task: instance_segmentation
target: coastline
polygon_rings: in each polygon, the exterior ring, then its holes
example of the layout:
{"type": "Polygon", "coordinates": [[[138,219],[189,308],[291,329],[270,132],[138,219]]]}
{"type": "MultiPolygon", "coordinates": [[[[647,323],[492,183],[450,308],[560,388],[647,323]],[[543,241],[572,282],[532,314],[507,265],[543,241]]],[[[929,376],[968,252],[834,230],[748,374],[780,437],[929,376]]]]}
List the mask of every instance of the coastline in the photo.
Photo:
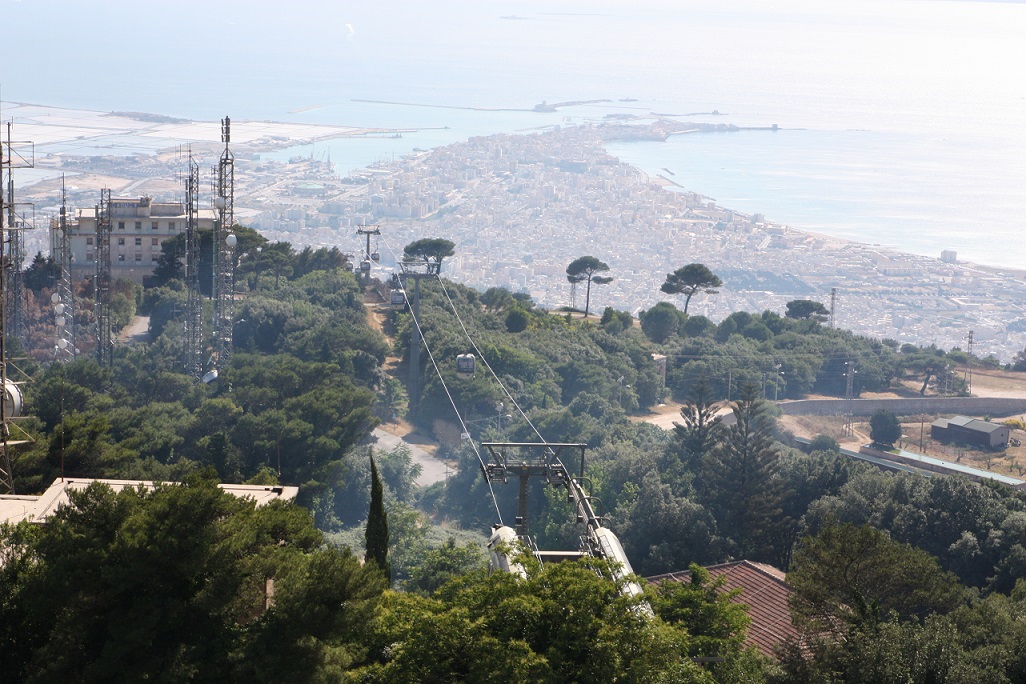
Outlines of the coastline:
{"type": "MultiPolygon", "coordinates": [[[[232,148],[236,158],[236,217],[274,240],[286,240],[299,247],[337,246],[348,252],[359,248],[351,234],[357,224],[382,223],[396,244],[434,232],[463,244],[462,256],[451,265],[450,278],[477,287],[499,286],[529,292],[542,307],[565,304],[565,263],[583,248],[605,256],[621,276],[601,292],[608,305],[632,312],[664,299],[653,280],[678,262],[702,261],[732,278],[727,297],[705,298],[692,308],[716,321],[734,311],[782,310],[789,298],[826,299],[835,288],[840,294],[837,325],[865,335],[913,343],[957,346],[968,329],[976,329],[978,349],[1007,360],[1023,347],[1012,325],[1026,308],[1026,286],[1022,270],[961,262],[946,265],[940,259],[787,225],[726,207],[661,173],[653,174],[610,155],[606,146],[623,138],[657,135],[662,131],[610,122],[564,127],[530,135],[499,133],[425,150],[340,178],[329,161],[311,154],[261,158],[261,154],[337,138],[352,142],[369,132],[401,130],[234,120],[232,148]],[[515,159],[528,175],[514,182],[507,159],[515,159]],[[458,168],[461,188],[444,180],[458,168]],[[547,207],[540,222],[531,207],[547,207]],[[641,226],[652,239],[637,243],[641,226]],[[568,183],[579,188],[569,194],[559,190],[568,183]],[[508,203],[512,192],[520,198],[515,206],[508,203]]],[[[92,206],[99,187],[111,187],[115,193],[181,196],[180,173],[189,148],[203,166],[220,154],[220,126],[212,122],[159,123],[86,110],[48,110],[34,105],[33,114],[49,121],[31,123],[45,134],[38,166],[69,175],[69,206],[92,206]],[[75,155],[112,132],[149,142],[148,154],[137,154],[75,155]]],[[[28,197],[45,217],[59,202],[59,180],[17,186],[19,198],[28,197]]],[[[41,231],[27,234],[27,253],[48,250],[41,231]]],[[[16,118],[18,138],[28,137],[16,118]]]]}

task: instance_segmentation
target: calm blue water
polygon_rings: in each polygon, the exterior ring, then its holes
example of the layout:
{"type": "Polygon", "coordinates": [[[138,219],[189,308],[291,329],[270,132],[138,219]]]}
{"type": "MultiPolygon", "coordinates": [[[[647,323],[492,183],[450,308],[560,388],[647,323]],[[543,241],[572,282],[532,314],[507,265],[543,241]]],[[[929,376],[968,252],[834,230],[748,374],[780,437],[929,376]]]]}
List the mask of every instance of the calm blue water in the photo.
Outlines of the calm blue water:
{"type": "MultiPolygon", "coordinates": [[[[3,80],[3,99],[91,109],[148,111],[199,119],[274,119],[384,127],[447,128],[406,135],[400,140],[363,140],[331,143],[331,156],[341,170],[474,136],[598,118],[610,112],[726,112],[737,125],[778,124],[789,131],[675,137],[666,143],[617,145],[610,151],[650,172],[672,169],[675,181],[729,206],[799,227],[933,255],[952,248],[964,259],[1025,268],[1023,226],[1026,215],[1026,84],[1026,4],[900,0],[742,2],[610,0],[384,2],[372,3],[240,1],[8,0],[3,7],[8,61],[3,80]],[[353,102],[364,99],[461,106],[531,108],[536,102],[632,98],[639,101],[566,109],[557,114],[470,111],[353,102]]],[[[298,153],[328,154],[326,145],[298,153]]]]}

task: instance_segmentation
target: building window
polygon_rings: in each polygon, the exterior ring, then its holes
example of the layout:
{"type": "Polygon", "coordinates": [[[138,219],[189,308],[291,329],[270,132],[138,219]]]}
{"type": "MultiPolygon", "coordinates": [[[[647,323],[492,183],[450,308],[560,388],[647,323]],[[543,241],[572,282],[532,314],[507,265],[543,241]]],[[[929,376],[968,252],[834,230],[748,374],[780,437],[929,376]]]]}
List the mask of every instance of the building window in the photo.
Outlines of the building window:
{"type": "Polygon", "coordinates": [[[158,223],[157,221],[153,221],[151,224],[151,230],[158,230],[158,223]]]}
{"type": "Polygon", "coordinates": [[[155,247],[159,246],[160,243],[158,238],[151,238],[151,246],[155,247]]]}
{"type": "Polygon", "coordinates": [[[140,253],[136,253],[135,256],[135,260],[138,264],[139,263],[142,261],[142,254],[140,253]]]}
{"type": "Polygon", "coordinates": [[[125,238],[123,237],[119,237],[118,240],[118,245],[120,246],[124,246],[125,244],[125,238]]]}
{"type": "Polygon", "coordinates": [[[168,228],[169,232],[174,232],[176,228],[175,222],[173,221],[169,221],[168,224],[168,228]]]}
{"type": "Polygon", "coordinates": [[[125,260],[125,255],[123,254],[118,254],[118,261],[120,262],[124,262],[125,260]]]}
{"type": "Polygon", "coordinates": [[[141,231],[142,229],[142,222],[140,221],[136,221],[135,224],[135,230],[137,231],[141,231]]]}
{"type": "Polygon", "coordinates": [[[136,237],[135,240],[135,245],[137,246],[141,246],[142,244],[142,238],[140,237],[136,237]]]}
{"type": "Polygon", "coordinates": [[[86,257],[87,261],[91,262],[94,261],[94,253],[92,252],[87,252],[86,257]]]}
{"type": "Polygon", "coordinates": [[[118,229],[121,230],[125,230],[125,222],[121,221],[119,221],[118,224],[118,229]]]}
{"type": "Polygon", "coordinates": [[[86,244],[89,245],[93,245],[93,238],[91,237],[87,237],[86,240],[86,244]]]}

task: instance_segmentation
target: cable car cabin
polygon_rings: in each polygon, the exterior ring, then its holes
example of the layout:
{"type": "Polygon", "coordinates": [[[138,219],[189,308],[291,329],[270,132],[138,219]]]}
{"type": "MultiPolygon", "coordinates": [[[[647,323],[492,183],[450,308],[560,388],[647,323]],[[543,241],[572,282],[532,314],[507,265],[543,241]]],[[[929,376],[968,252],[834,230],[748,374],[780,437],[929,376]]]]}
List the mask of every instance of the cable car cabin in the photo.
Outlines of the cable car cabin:
{"type": "Polygon", "coordinates": [[[346,261],[344,265],[345,270],[351,273],[355,271],[355,268],[352,262],[346,261]]]}
{"type": "Polygon", "coordinates": [[[393,289],[390,294],[390,303],[392,308],[399,309],[404,308],[406,304],[406,295],[403,289],[393,289]]]}
{"type": "Polygon", "coordinates": [[[465,379],[469,379],[474,377],[476,366],[476,357],[472,354],[462,354],[457,356],[456,361],[456,365],[457,377],[465,379]]]}
{"type": "Polygon", "coordinates": [[[368,260],[362,260],[360,266],[360,272],[369,272],[371,269],[371,262],[368,260]]]}
{"type": "Polygon", "coordinates": [[[371,260],[375,262],[379,262],[380,260],[380,253],[376,251],[371,254],[371,260]]]}

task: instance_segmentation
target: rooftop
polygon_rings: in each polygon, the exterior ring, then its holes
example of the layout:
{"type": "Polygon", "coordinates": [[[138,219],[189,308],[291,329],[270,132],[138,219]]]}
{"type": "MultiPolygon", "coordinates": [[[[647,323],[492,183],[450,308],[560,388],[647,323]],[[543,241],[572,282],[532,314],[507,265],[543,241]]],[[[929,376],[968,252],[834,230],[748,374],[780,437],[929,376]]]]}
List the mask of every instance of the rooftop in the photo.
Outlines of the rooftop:
{"type": "MultiPolygon", "coordinates": [[[[84,478],[66,478],[56,480],[42,495],[0,495],[0,523],[16,523],[26,520],[37,522],[43,522],[61,506],[69,502],[68,492],[83,490],[94,482],[104,483],[116,492],[129,487],[142,487],[150,490],[156,484],[152,481],[130,480],[115,480],[84,478]]],[[[240,498],[252,498],[258,507],[276,500],[292,501],[298,494],[298,487],[230,484],[218,484],[219,488],[240,498]]]]}
{"type": "MultiPolygon", "coordinates": [[[[751,621],[746,638],[746,644],[755,647],[763,654],[770,657],[776,657],[775,648],[789,638],[798,641],[801,636],[792,624],[788,606],[788,598],[792,592],[785,579],[785,573],[769,565],[742,560],[705,567],[713,579],[724,577],[724,585],[717,590],[722,593],[741,588],[741,594],[732,600],[736,603],[748,605],[751,621]]],[[[679,582],[691,582],[690,572],[674,572],[647,578],[651,583],[667,580],[679,582]]]]}

